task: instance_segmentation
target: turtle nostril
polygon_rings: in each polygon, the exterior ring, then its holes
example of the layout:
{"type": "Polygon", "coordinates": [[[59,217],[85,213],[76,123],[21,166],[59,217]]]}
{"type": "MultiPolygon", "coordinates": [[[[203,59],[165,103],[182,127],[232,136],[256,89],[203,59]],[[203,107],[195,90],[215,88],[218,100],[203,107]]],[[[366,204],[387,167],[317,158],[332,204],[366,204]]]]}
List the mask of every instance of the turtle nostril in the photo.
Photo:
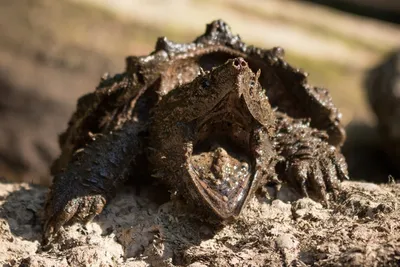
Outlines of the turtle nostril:
{"type": "Polygon", "coordinates": [[[238,59],[235,59],[233,62],[233,66],[237,68],[240,68],[240,63],[238,59]]]}
{"type": "Polygon", "coordinates": [[[236,58],[235,60],[234,58],[233,65],[234,67],[238,69],[244,68],[248,66],[246,61],[242,58],[236,58]]]}

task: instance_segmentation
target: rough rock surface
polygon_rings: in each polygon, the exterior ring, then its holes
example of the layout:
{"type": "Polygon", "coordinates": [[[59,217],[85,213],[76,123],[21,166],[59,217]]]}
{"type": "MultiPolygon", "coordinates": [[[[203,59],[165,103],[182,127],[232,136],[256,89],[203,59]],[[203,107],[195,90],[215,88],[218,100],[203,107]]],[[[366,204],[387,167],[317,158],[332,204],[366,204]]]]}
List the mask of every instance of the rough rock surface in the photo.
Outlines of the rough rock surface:
{"type": "Polygon", "coordinates": [[[237,222],[226,226],[219,230],[203,221],[181,200],[174,198],[170,199],[164,188],[152,186],[125,189],[108,205],[103,213],[85,227],[77,224],[65,228],[52,246],[42,247],[40,243],[41,235],[41,208],[45,200],[46,188],[24,184],[15,184],[3,182],[0,186],[0,263],[4,266],[190,266],[368,266],[400,266],[400,209],[400,185],[396,184],[379,185],[359,182],[344,182],[338,201],[325,208],[310,199],[296,199],[294,193],[284,188],[277,194],[278,199],[270,200],[260,195],[252,200],[237,222]]]}

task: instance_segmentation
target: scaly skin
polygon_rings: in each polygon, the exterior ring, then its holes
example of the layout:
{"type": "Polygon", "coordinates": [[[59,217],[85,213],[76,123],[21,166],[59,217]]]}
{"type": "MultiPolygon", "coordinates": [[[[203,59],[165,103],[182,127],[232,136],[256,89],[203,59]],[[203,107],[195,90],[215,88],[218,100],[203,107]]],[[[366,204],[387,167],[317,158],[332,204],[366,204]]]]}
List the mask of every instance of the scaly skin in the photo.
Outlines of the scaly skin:
{"type": "Polygon", "coordinates": [[[334,198],[340,190],[340,181],[348,179],[347,165],[343,156],[338,149],[328,143],[328,135],[324,132],[310,127],[307,122],[297,119],[290,118],[285,114],[280,112],[276,112],[276,134],[274,139],[277,150],[277,154],[281,156],[279,164],[277,166],[277,172],[282,180],[286,181],[301,192],[303,196],[325,201],[327,200],[327,192],[333,192],[334,198]]]}
{"type": "Polygon", "coordinates": [[[134,137],[143,130],[137,122],[128,121],[121,129],[107,135],[100,135],[94,136],[91,144],[80,150],[76,151],[66,169],[55,176],[53,184],[49,193],[45,209],[47,219],[44,229],[44,238],[47,243],[53,234],[58,232],[61,226],[67,223],[75,221],[88,222],[101,212],[104,206],[114,195],[118,186],[122,184],[128,177],[132,176],[136,157],[142,149],[139,139],[134,137]]]}
{"type": "Polygon", "coordinates": [[[312,128],[304,120],[291,118],[285,114],[278,111],[273,111],[258,80],[260,73],[254,74],[242,58],[233,59],[229,60],[223,65],[197,78],[191,83],[176,89],[164,98],[154,110],[153,120],[150,126],[150,160],[157,177],[162,177],[167,184],[176,188],[192,202],[209,210],[223,220],[234,219],[239,215],[246,202],[262,184],[274,182],[279,183],[285,182],[297,189],[304,195],[326,202],[328,191],[336,195],[340,186],[340,181],[347,178],[347,166],[341,153],[328,142],[328,136],[325,132],[312,128]],[[251,177],[235,177],[235,172],[224,173],[224,169],[240,165],[240,158],[247,158],[251,177]],[[234,153],[232,148],[241,144],[239,155],[234,153]],[[214,136],[223,136],[218,140],[214,140],[214,136]],[[228,144],[226,140],[233,140],[233,144],[228,144]],[[234,138],[241,134],[242,138],[234,138]],[[241,66],[237,70],[234,66],[241,66]],[[203,150],[198,150],[203,146],[203,150]]]}
{"type": "Polygon", "coordinates": [[[227,220],[237,217],[248,200],[254,193],[260,184],[264,183],[273,172],[275,154],[269,138],[273,130],[274,119],[273,112],[257,80],[259,76],[252,72],[247,63],[241,58],[229,60],[224,64],[198,77],[191,83],[176,89],[162,99],[158,106],[154,109],[153,120],[149,129],[151,152],[148,156],[154,171],[163,179],[165,183],[178,189],[178,192],[222,219],[227,220]],[[234,171],[227,171],[226,168],[240,167],[240,161],[247,166],[244,174],[239,174],[234,171]],[[230,142],[238,146],[236,154],[230,142]],[[222,140],[210,140],[216,136],[221,136],[222,140]],[[209,177],[202,176],[203,172],[209,173],[209,177]],[[212,148],[202,151],[202,146],[212,148]]]}
{"type": "MultiPolygon", "coordinates": [[[[203,122],[207,125],[207,113],[210,109],[209,103],[215,103],[214,95],[206,91],[197,91],[201,95],[186,99],[184,90],[174,94],[174,88],[195,88],[196,84],[191,82],[199,75],[235,58],[246,65],[247,83],[255,77],[257,81],[252,82],[251,89],[233,84],[224,103],[230,106],[229,113],[220,106],[227,121],[235,122],[231,132],[225,131],[220,134],[248,144],[248,150],[244,154],[252,160],[248,170],[253,177],[257,171],[256,179],[246,177],[235,170],[231,182],[236,180],[246,187],[236,189],[237,195],[220,195],[224,200],[227,196],[231,207],[225,206],[225,212],[219,212],[217,205],[211,203],[207,191],[194,184],[194,180],[186,179],[185,191],[180,188],[180,183],[171,178],[163,180],[172,188],[179,188],[187,198],[208,202],[205,206],[222,218],[235,217],[260,184],[269,181],[279,182],[284,181],[298,185],[304,194],[313,191],[318,198],[324,198],[326,191],[336,191],[338,182],[342,179],[341,173],[346,174],[344,161],[340,157],[339,150],[345,139],[345,134],[340,122],[340,114],[326,90],[308,85],[305,73],[287,64],[283,58],[283,49],[279,48],[268,50],[246,45],[238,35],[234,35],[227,24],[219,20],[207,25],[206,32],[191,43],[185,44],[174,43],[165,38],[159,38],[154,52],[147,56],[128,58],[125,72],[113,77],[104,77],[95,91],[79,99],[77,109],[70,121],[66,132],[61,135],[59,141],[62,153],[52,166],[52,173],[55,177],[46,206],[46,216],[45,238],[51,237],[65,224],[74,221],[88,221],[101,211],[105,203],[111,199],[117,186],[127,179],[135,179],[138,173],[152,172],[159,175],[174,167],[174,162],[170,166],[153,164],[153,169],[147,170],[146,152],[143,148],[148,146],[148,128],[153,110],[163,98],[177,97],[182,100],[180,104],[181,112],[174,112],[175,116],[169,123],[177,123],[182,128],[190,131],[192,126],[181,122],[193,120],[193,116],[205,115],[203,122]],[[322,143],[319,147],[312,145],[317,151],[314,163],[301,164],[297,167],[299,159],[303,163],[303,151],[285,154],[296,141],[306,145],[322,143]],[[306,134],[299,136],[293,133],[282,139],[275,139],[275,128],[281,135],[286,126],[273,123],[279,112],[287,116],[289,124],[297,125],[296,129],[305,128],[306,134]],[[119,164],[118,169],[107,160],[113,153],[119,164]],[[275,162],[279,159],[284,159],[274,170],[275,162]],[[339,169],[334,180],[333,166],[339,169]],[[132,165],[137,159],[145,165],[132,165]],[[321,165],[313,175],[310,170],[321,165]],[[288,168],[281,169],[283,161],[288,168]],[[331,146],[335,147],[335,152],[331,152],[331,146]],[[239,192],[244,192],[245,197],[240,196],[239,192]],[[287,172],[296,173],[288,176],[287,172]]],[[[226,177],[229,173],[223,168],[246,163],[244,159],[231,157],[236,153],[228,145],[227,149],[218,149],[208,154],[208,163],[216,177],[226,177]]],[[[182,156],[182,149],[189,148],[183,145],[166,149],[169,145],[156,142],[183,144],[188,137],[181,129],[175,129],[174,134],[168,136],[161,132],[155,133],[162,141],[152,140],[154,147],[164,147],[167,157],[182,156]]],[[[193,131],[203,138],[212,127],[207,126],[193,131]]],[[[192,177],[187,165],[183,175],[192,177]]],[[[187,158],[183,157],[177,161],[186,162],[187,158]]],[[[226,84],[234,82],[218,80],[226,84]]]]}

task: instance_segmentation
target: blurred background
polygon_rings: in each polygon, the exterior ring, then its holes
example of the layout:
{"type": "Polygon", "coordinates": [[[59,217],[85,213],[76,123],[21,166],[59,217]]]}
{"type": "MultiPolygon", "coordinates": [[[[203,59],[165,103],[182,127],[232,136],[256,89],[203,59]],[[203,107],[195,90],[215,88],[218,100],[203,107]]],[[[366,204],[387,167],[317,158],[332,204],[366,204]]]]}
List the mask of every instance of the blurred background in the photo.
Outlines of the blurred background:
{"type": "Polygon", "coordinates": [[[80,96],[95,89],[103,73],[107,72],[111,74],[123,72],[126,55],[145,55],[152,51],[157,37],[166,36],[171,40],[188,43],[204,32],[205,24],[220,18],[226,21],[245,42],[266,48],[280,46],[285,49],[287,62],[308,71],[311,84],[329,88],[336,104],[341,109],[348,132],[348,139],[343,149],[350,166],[350,173],[353,178],[386,182],[393,172],[379,147],[379,141],[375,128],[376,121],[366,102],[363,81],[366,71],[376,64],[387,53],[400,45],[400,0],[341,0],[319,1],[237,0],[74,0],[0,0],[0,176],[12,181],[25,181],[47,185],[51,180],[48,169],[49,165],[59,152],[57,140],[58,134],[64,130],[80,96]]]}

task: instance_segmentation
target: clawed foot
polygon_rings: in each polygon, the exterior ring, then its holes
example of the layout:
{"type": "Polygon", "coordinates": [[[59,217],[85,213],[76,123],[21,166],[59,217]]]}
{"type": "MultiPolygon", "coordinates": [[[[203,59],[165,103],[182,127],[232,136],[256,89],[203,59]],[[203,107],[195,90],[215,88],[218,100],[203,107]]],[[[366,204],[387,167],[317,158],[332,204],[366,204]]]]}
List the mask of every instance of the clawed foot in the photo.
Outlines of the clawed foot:
{"type": "Polygon", "coordinates": [[[303,196],[321,200],[327,203],[327,193],[332,192],[335,199],[340,189],[340,182],[348,178],[347,164],[343,156],[338,149],[328,143],[328,135],[323,131],[311,128],[307,122],[299,119],[293,119],[283,114],[277,119],[278,133],[276,136],[276,146],[278,149],[278,153],[282,158],[281,162],[278,164],[279,168],[278,172],[283,179],[298,190],[303,196]]]}
{"type": "Polygon", "coordinates": [[[61,227],[67,224],[75,222],[81,222],[85,224],[89,222],[102,211],[106,203],[106,198],[101,194],[93,192],[89,192],[86,188],[72,188],[67,188],[62,192],[51,190],[45,210],[47,220],[44,226],[43,239],[44,243],[49,243],[54,236],[58,233],[61,227]],[[75,192],[71,194],[71,191],[77,191],[75,192]]]}
{"type": "Polygon", "coordinates": [[[324,151],[324,153],[315,153],[314,158],[304,159],[298,158],[288,164],[287,175],[288,181],[295,185],[295,187],[299,188],[303,196],[308,197],[310,196],[327,202],[327,192],[332,192],[335,200],[340,188],[340,182],[346,179],[348,179],[347,166],[343,156],[341,154],[337,153],[335,148],[331,147],[328,151],[324,151]]]}

